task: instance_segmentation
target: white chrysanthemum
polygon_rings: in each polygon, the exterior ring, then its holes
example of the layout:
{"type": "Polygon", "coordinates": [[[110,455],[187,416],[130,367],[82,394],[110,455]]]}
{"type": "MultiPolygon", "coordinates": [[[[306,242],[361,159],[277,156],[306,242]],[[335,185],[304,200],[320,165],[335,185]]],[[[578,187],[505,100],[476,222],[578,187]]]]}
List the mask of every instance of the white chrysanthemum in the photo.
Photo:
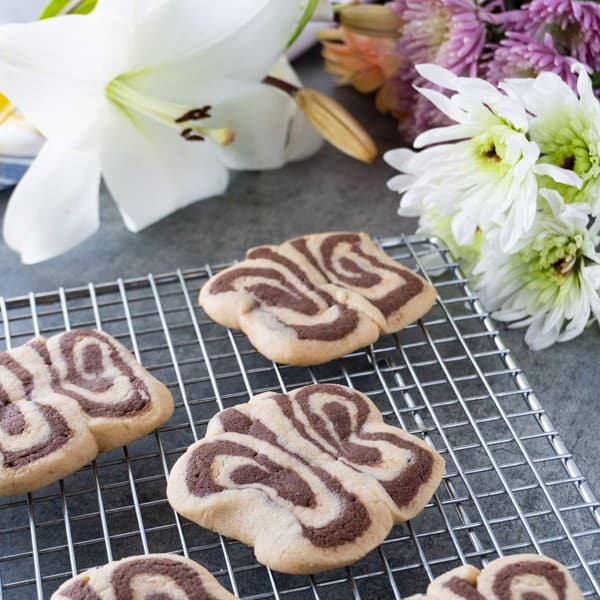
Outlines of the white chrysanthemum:
{"type": "MultiPolygon", "coordinates": [[[[418,90],[456,123],[425,131],[414,142],[416,148],[432,145],[418,153],[405,149],[394,150],[385,154],[386,161],[403,173],[387,182],[390,188],[403,194],[399,213],[408,216],[420,215],[425,207],[435,207],[440,214],[452,217],[452,232],[459,245],[471,244],[478,228],[484,232],[500,225],[500,243],[505,251],[510,252],[532,225],[535,217],[538,188],[536,176],[539,147],[527,138],[528,117],[522,104],[517,98],[506,95],[489,83],[481,79],[460,77],[436,65],[419,65],[418,70],[422,76],[436,85],[456,92],[450,98],[432,88],[418,90]]],[[[552,165],[544,165],[544,174],[569,184],[581,183],[571,172],[552,165]]]]}
{"type": "Polygon", "coordinates": [[[589,219],[586,205],[566,204],[556,191],[543,189],[540,193],[547,205],[538,212],[533,226],[526,238],[521,241],[513,254],[503,253],[499,245],[499,230],[493,230],[488,233],[481,248],[481,259],[473,272],[479,276],[478,288],[484,303],[496,319],[510,323],[512,327],[528,327],[525,338],[529,346],[537,350],[575,337],[582,332],[592,316],[600,319],[600,264],[600,255],[594,250],[600,240],[600,222],[588,228],[589,219]]]}
{"type": "MultiPolygon", "coordinates": [[[[433,206],[424,209],[419,219],[419,223],[416,234],[439,241],[449,251],[452,258],[461,260],[461,269],[470,277],[474,267],[480,259],[480,246],[483,238],[481,230],[476,231],[472,244],[460,246],[456,241],[451,229],[452,218],[440,214],[433,206]]],[[[437,246],[432,249],[431,253],[424,254],[420,259],[423,266],[432,277],[437,277],[443,274],[452,263],[449,263],[437,246]]]]}
{"type": "Polygon", "coordinates": [[[530,121],[530,138],[538,144],[541,154],[541,174],[552,165],[571,171],[573,180],[580,179],[578,187],[554,182],[546,176],[539,184],[559,191],[566,202],[587,203],[593,215],[600,215],[600,104],[595,96],[590,77],[582,65],[575,64],[573,70],[578,71],[577,94],[557,74],[550,72],[541,73],[536,79],[510,79],[501,84],[508,94],[522,102],[528,112],[533,116],[530,121]]]}

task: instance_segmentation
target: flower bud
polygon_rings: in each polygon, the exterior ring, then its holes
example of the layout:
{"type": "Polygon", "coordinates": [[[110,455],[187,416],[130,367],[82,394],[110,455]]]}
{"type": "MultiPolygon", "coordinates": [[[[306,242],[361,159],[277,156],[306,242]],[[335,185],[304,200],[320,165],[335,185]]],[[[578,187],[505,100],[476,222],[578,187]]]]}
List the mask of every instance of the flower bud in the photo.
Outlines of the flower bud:
{"type": "Polygon", "coordinates": [[[358,4],[345,7],[339,10],[336,15],[339,22],[344,26],[355,33],[371,36],[390,37],[398,37],[402,22],[395,12],[389,6],[377,5],[358,4]]]}
{"type": "Polygon", "coordinates": [[[303,88],[295,93],[293,97],[309,121],[326,140],[342,152],[362,162],[372,163],[377,155],[377,147],[369,135],[353,116],[337,102],[331,98],[313,89],[303,88]]]}

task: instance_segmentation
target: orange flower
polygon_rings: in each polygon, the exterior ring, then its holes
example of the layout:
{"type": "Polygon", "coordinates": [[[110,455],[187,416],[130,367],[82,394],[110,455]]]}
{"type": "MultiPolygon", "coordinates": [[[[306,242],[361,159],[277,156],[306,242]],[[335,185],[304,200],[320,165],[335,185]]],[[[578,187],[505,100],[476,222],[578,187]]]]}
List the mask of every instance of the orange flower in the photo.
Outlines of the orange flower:
{"type": "Polygon", "coordinates": [[[369,93],[376,92],[376,107],[382,113],[395,112],[396,102],[396,95],[393,90],[393,77],[401,66],[401,59],[395,52],[396,40],[388,37],[373,37],[352,32],[343,25],[337,28],[321,31],[318,35],[323,45],[323,56],[326,62],[326,70],[338,76],[339,85],[351,85],[358,91],[362,93],[369,93]]]}

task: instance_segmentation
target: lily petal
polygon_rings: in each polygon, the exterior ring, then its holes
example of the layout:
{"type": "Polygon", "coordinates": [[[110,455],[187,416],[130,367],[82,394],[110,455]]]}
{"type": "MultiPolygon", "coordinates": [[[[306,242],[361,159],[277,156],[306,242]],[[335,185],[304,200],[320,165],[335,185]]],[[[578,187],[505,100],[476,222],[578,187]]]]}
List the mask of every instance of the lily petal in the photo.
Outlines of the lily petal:
{"type": "Polygon", "coordinates": [[[107,185],[123,216],[126,226],[132,231],[139,231],[176,210],[198,200],[223,193],[228,183],[228,172],[218,158],[211,142],[186,142],[171,130],[148,120],[137,121],[115,108],[111,112],[104,131],[101,158],[102,171],[107,185]]]}
{"type": "Polygon", "coordinates": [[[5,241],[14,250],[20,253],[22,261],[26,264],[36,263],[56,256],[72,248],[94,233],[99,226],[98,199],[100,176],[100,168],[97,156],[93,153],[68,150],[48,141],[44,146],[36,159],[16,188],[9,202],[4,219],[3,230],[5,241]]]}
{"type": "Polygon", "coordinates": [[[320,0],[312,16],[312,21],[330,22],[334,20],[335,14],[330,0],[320,0]]]}
{"type": "Polygon", "coordinates": [[[285,152],[286,161],[298,161],[306,159],[316,153],[324,144],[324,140],[317,132],[313,126],[306,118],[300,109],[294,105],[294,110],[289,129],[289,134],[285,152]]]}
{"type": "Polygon", "coordinates": [[[113,20],[88,15],[59,17],[29,24],[8,24],[0,27],[0,88],[19,108],[24,115],[48,138],[55,136],[65,146],[85,146],[95,132],[107,100],[104,93],[104,86],[119,73],[126,62],[129,49],[128,31],[124,24],[113,20]],[[112,50],[107,52],[107,43],[112,50]]]}
{"type": "Polygon", "coordinates": [[[0,154],[11,156],[16,156],[28,158],[34,157],[39,153],[45,142],[44,138],[37,132],[29,127],[26,123],[19,118],[14,117],[1,124],[0,131],[0,154]]]}
{"type": "Polygon", "coordinates": [[[214,107],[211,122],[231,128],[236,136],[234,142],[225,147],[215,146],[215,150],[228,168],[243,170],[255,170],[277,168],[285,163],[285,150],[289,127],[294,111],[293,103],[288,95],[268,85],[258,84],[247,87],[236,95],[214,107]]]}
{"type": "Polygon", "coordinates": [[[170,0],[154,11],[138,29],[137,35],[138,45],[136,52],[142,67],[149,64],[163,65],[151,70],[142,71],[135,79],[135,86],[146,93],[169,100],[198,104],[216,103],[214,88],[223,80],[254,82],[261,80],[281,55],[297,21],[300,17],[306,0],[236,0],[234,7],[228,2],[216,2],[212,0],[170,0]],[[165,31],[164,22],[170,23],[169,29],[165,31]]]}
{"type": "Polygon", "coordinates": [[[165,0],[98,0],[94,13],[97,16],[102,16],[122,20],[129,24],[137,24],[149,16],[156,10],[165,3],[165,0]]]}
{"type": "MultiPolygon", "coordinates": [[[[324,144],[324,140],[304,115],[295,101],[288,97],[288,102],[292,104],[293,115],[290,123],[287,144],[285,150],[286,161],[297,161],[302,160],[311,156],[319,150],[324,144]]],[[[286,57],[281,57],[271,70],[269,74],[301,88],[302,83],[297,74],[290,64],[286,57]]]]}
{"type": "MultiPolygon", "coordinates": [[[[217,126],[228,126],[235,132],[235,140],[230,146],[216,148],[217,153],[230,169],[253,170],[278,168],[289,160],[298,160],[311,155],[321,147],[323,140],[305,117],[294,100],[285,93],[269,85],[255,84],[238,93],[214,107],[211,121],[217,126]]],[[[284,58],[270,72],[275,76],[295,85],[301,85],[300,81],[284,58]]]]}

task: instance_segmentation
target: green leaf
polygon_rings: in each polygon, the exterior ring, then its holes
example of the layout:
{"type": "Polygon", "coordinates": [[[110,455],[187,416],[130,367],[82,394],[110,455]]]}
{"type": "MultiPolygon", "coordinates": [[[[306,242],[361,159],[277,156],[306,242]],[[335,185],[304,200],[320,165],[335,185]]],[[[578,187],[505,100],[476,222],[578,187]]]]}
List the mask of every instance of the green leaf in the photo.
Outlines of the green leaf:
{"type": "Polygon", "coordinates": [[[310,21],[318,5],[320,0],[308,0],[308,2],[304,12],[294,32],[288,41],[287,46],[288,49],[299,36],[303,30],[310,21]]]}
{"type": "Polygon", "coordinates": [[[74,7],[70,12],[70,14],[88,14],[93,11],[97,4],[97,0],[84,0],[77,5],[79,6],[74,7]]]}
{"type": "Polygon", "coordinates": [[[40,16],[40,20],[54,17],[63,14],[88,14],[96,7],[97,0],[80,0],[76,2],[72,0],[50,0],[40,16]]]}
{"type": "Polygon", "coordinates": [[[600,89],[600,72],[594,72],[591,77],[593,89],[600,89]]]}

